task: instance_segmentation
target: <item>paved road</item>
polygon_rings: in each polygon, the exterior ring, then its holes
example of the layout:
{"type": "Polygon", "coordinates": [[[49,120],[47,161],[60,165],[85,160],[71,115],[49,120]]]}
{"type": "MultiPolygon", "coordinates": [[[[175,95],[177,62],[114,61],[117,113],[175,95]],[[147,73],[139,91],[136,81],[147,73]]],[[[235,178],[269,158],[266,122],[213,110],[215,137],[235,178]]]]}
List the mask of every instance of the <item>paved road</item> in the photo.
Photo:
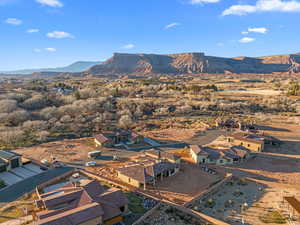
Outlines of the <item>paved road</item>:
{"type": "Polygon", "coordinates": [[[26,193],[27,193],[33,190],[39,185],[54,178],[72,170],[74,168],[66,167],[64,168],[57,168],[46,171],[45,172],[29,178],[19,182],[4,189],[1,191],[0,189],[0,205],[4,203],[6,203],[17,200],[19,198],[26,193]]]}

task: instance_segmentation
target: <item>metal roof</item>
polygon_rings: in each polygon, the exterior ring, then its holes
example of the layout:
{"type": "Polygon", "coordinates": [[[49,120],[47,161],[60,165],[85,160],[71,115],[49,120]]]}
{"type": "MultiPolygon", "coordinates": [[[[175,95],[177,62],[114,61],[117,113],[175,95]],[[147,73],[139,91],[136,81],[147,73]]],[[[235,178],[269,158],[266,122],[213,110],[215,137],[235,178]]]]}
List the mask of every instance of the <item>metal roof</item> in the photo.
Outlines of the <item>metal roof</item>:
{"type": "Polygon", "coordinates": [[[7,150],[0,150],[0,159],[6,160],[10,160],[16,157],[20,157],[21,155],[18,154],[7,150]]]}

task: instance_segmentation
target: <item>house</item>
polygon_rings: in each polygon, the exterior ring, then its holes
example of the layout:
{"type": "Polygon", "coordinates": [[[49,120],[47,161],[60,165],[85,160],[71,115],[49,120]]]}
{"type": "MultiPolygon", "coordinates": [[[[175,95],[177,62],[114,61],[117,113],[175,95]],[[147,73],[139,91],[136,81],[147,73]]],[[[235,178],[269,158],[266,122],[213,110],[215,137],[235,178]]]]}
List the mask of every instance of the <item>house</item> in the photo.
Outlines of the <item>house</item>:
{"type": "Polygon", "coordinates": [[[0,150],[0,172],[5,172],[18,167],[22,166],[22,156],[16,153],[6,150],[0,150]]]}
{"type": "Polygon", "coordinates": [[[153,158],[154,159],[162,160],[177,164],[179,165],[181,161],[181,158],[178,156],[172,153],[155,149],[151,149],[144,152],[145,155],[153,158]]]}
{"type": "Polygon", "coordinates": [[[70,183],[51,192],[42,194],[37,189],[38,200],[35,201],[35,205],[39,211],[35,213],[34,217],[37,225],[100,225],[115,225],[120,224],[123,220],[122,215],[127,211],[128,205],[128,200],[122,191],[115,188],[105,189],[98,181],[84,179],[74,183],[70,183]]]}
{"type": "Polygon", "coordinates": [[[146,189],[146,185],[155,185],[158,180],[162,180],[166,177],[172,176],[176,174],[180,169],[180,157],[173,155],[175,154],[165,152],[160,150],[156,150],[152,149],[152,150],[145,151],[143,155],[135,159],[135,161],[128,165],[124,167],[117,170],[118,177],[120,180],[138,188],[142,188],[146,189]]]}
{"type": "Polygon", "coordinates": [[[115,145],[122,144],[120,143],[131,144],[137,144],[141,143],[144,139],[144,137],[132,131],[122,130],[114,133],[109,133],[107,134],[101,133],[94,136],[95,143],[97,147],[112,147],[115,145]]]}
{"type": "Polygon", "coordinates": [[[227,140],[228,142],[234,144],[232,145],[237,145],[242,146],[252,151],[257,152],[261,152],[264,150],[265,140],[263,136],[256,135],[248,133],[234,133],[227,137],[227,140]]]}
{"type": "Polygon", "coordinates": [[[190,145],[190,154],[193,161],[194,162],[198,164],[209,164],[226,165],[230,165],[230,164],[242,162],[246,160],[250,157],[250,153],[252,153],[247,149],[238,147],[238,146],[231,147],[230,149],[215,149],[213,148],[196,145],[192,145],[191,147],[190,145]]]}

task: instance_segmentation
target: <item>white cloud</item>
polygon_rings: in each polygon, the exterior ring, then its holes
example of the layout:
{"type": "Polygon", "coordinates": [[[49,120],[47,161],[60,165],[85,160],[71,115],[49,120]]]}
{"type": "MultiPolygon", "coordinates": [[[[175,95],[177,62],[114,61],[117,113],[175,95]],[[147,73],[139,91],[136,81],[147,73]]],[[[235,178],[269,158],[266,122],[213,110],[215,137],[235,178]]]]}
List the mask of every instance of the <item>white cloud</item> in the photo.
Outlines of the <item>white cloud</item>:
{"type": "Polygon", "coordinates": [[[165,26],[165,29],[169,29],[174,27],[182,25],[180,23],[174,22],[176,23],[172,23],[165,26]]]}
{"type": "Polygon", "coordinates": [[[34,52],[39,53],[43,50],[37,48],[33,50],[34,52]]]}
{"type": "Polygon", "coordinates": [[[224,43],[220,42],[216,44],[218,45],[216,46],[223,47],[224,45],[224,43]]]}
{"type": "Polygon", "coordinates": [[[246,35],[250,33],[247,31],[242,31],[241,34],[246,35]]]}
{"type": "Polygon", "coordinates": [[[239,40],[240,43],[248,43],[253,42],[256,40],[253,38],[249,37],[245,37],[239,40]]]}
{"type": "Polygon", "coordinates": [[[135,48],[135,45],[133,44],[129,44],[125,45],[121,48],[126,49],[131,49],[135,48]]]}
{"type": "Polygon", "coordinates": [[[25,32],[30,33],[38,33],[39,31],[39,29],[29,29],[25,32]]]}
{"type": "Polygon", "coordinates": [[[73,38],[75,37],[71,34],[63,31],[54,31],[49,33],[48,32],[47,37],[52,38],[60,39],[67,38],[73,38]]]}
{"type": "Polygon", "coordinates": [[[248,32],[258,33],[265,34],[268,32],[268,29],[263,27],[258,27],[254,28],[248,28],[248,32]]]}
{"type": "Polygon", "coordinates": [[[36,2],[40,3],[40,4],[52,7],[60,8],[63,7],[63,3],[59,0],[36,0],[36,2]]]}
{"type": "Polygon", "coordinates": [[[256,4],[254,5],[233,5],[227,9],[223,11],[222,15],[224,16],[231,15],[237,15],[241,16],[257,12],[300,12],[300,2],[296,0],[290,0],[286,1],[280,0],[257,0],[256,4]]]}
{"type": "Polygon", "coordinates": [[[15,25],[17,26],[22,24],[24,22],[22,20],[15,18],[8,18],[4,21],[8,24],[15,25]]]}
{"type": "Polygon", "coordinates": [[[58,50],[55,48],[45,48],[46,51],[52,52],[56,52],[58,50]]]}
{"type": "Polygon", "coordinates": [[[189,3],[194,5],[198,4],[209,3],[217,3],[221,1],[219,0],[190,0],[189,3]]]}

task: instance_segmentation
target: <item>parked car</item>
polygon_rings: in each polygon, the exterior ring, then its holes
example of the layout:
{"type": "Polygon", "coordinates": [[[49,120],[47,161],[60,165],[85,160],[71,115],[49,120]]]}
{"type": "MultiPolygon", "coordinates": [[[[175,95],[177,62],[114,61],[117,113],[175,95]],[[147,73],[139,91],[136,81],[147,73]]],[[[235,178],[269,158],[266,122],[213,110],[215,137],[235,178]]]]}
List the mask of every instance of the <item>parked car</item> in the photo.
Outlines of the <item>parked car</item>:
{"type": "Polygon", "coordinates": [[[44,159],[40,161],[42,162],[41,163],[44,165],[48,167],[49,165],[50,167],[50,164],[48,160],[44,159]]]}
{"type": "Polygon", "coordinates": [[[85,166],[90,167],[96,166],[98,164],[94,161],[89,161],[91,162],[87,162],[86,161],[85,166]]]}

